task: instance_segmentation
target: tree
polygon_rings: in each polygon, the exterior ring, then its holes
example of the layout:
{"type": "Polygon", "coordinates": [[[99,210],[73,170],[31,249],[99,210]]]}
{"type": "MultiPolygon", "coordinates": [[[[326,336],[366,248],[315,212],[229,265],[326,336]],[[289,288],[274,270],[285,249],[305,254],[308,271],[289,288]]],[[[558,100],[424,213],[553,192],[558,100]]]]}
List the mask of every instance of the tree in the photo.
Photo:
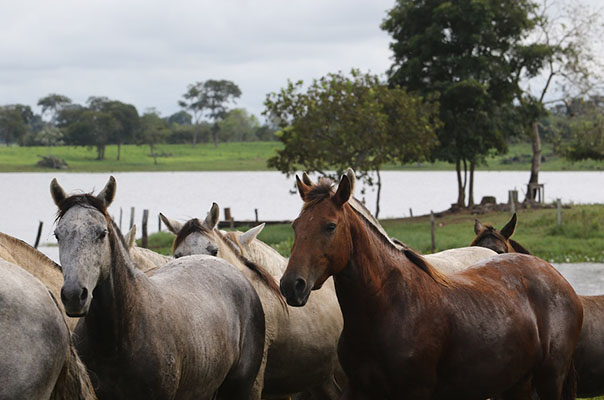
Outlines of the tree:
{"type": "Polygon", "coordinates": [[[409,95],[405,90],[399,87],[390,88],[379,80],[376,76],[353,70],[350,78],[342,74],[330,74],[312,82],[304,93],[302,80],[296,83],[288,82],[288,86],[277,93],[270,93],[266,98],[264,115],[279,123],[281,130],[278,135],[285,147],[269,160],[267,164],[289,175],[302,168],[330,176],[329,169],[335,169],[338,174],[350,167],[354,168],[362,180],[371,185],[373,181],[372,172],[377,177],[376,217],[380,209],[381,179],[380,170],[385,163],[404,163],[424,160],[429,152],[437,143],[435,131],[439,124],[437,116],[438,106],[433,102],[424,102],[421,97],[409,95]]]}
{"type": "Polygon", "coordinates": [[[236,108],[226,113],[223,119],[218,122],[218,126],[221,136],[224,141],[249,141],[255,139],[255,133],[259,127],[258,119],[254,115],[250,115],[245,109],[236,108]]]}
{"type": "Polygon", "coordinates": [[[604,160],[604,107],[599,96],[595,96],[587,101],[575,101],[570,106],[574,115],[572,123],[566,125],[570,133],[570,137],[565,146],[562,146],[562,152],[568,160],[575,161],[590,159],[600,161],[604,160]]]}
{"type": "Polygon", "coordinates": [[[154,164],[157,165],[157,157],[158,155],[155,146],[159,143],[164,142],[168,134],[168,129],[167,122],[160,118],[160,116],[153,110],[145,113],[141,118],[141,134],[138,139],[140,144],[145,144],[149,145],[152,156],[154,160],[154,164]]]}
{"type": "Polygon", "coordinates": [[[103,112],[108,114],[118,122],[114,129],[108,137],[108,143],[112,143],[117,144],[117,159],[119,162],[121,155],[121,144],[134,142],[136,135],[140,128],[140,121],[137,109],[134,105],[128,104],[115,100],[111,100],[105,97],[90,97],[88,100],[89,108],[94,111],[103,112]]]}
{"type": "Polygon", "coordinates": [[[56,125],[56,119],[61,110],[73,103],[70,98],[66,96],[58,94],[51,94],[39,99],[37,105],[42,108],[42,116],[48,116],[49,120],[52,125],[56,125]]]}
{"type": "Polygon", "coordinates": [[[440,115],[444,125],[438,132],[440,145],[432,155],[436,158],[455,163],[458,183],[458,206],[465,207],[466,181],[462,176],[467,176],[467,164],[470,172],[468,204],[473,205],[473,172],[476,165],[481,162],[490,151],[505,151],[505,143],[502,139],[503,116],[511,109],[514,96],[517,91],[517,83],[514,79],[518,68],[518,54],[523,47],[521,43],[535,24],[528,16],[535,6],[532,2],[525,0],[484,1],[462,0],[454,2],[444,2],[440,0],[397,0],[396,5],[389,11],[381,27],[392,35],[393,41],[390,46],[394,54],[394,62],[389,71],[389,81],[391,85],[399,85],[426,96],[442,93],[440,115]]]}
{"type": "Polygon", "coordinates": [[[25,136],[28,131],[28,125],[33,119],[34,116],[31,107],[19,104],[0,106],[0,137],[8,147],[12,142],[19,141],[25,136]]]}
{"type": "Polygon", "coordinates": [[[167,120],[170,124],[185,125],[191,125],[192,123],[192,115],[183,110],[175,113],[168,117],[167,120]]]}
{"type": "MultiPolygon", "coordinates": [[[[228,103],[233,102],[242,95],[239,87],[231,81],[225,80],[208,80],[204,82],[198,82],[188,86],[188,90],[183,96],[183,100],[179,101],[179,105],[193,114],[193,120],[196,126],[201,121],[201,117],[205,115],[214,122],[213,131],[214,146],[218,147],[218,121],[224,118],[228,110],[227,107],[228,103]]],[[[197,143],[195,134],[193,144],[197,143]]]]}
{"type": "Polygon", "coordinates": [[[575,100],[584,96],[596,87],[601,78],[599,72],[602,66],[597,62],[592,44],[598,42],[603,32],[599,23],[599,11],[591,11],[586,7],[573,2],[561,0],[557,1],[543,0],[540,6],[532,11],[532,17],[536,24],[532,42],[523,48],[521,55],[522,61],[519,65],[516,79],[522,81],[516,97],[523,109],[524,121],[532,141],[532,153],[531,172],[527,188],[526,201],[534,201],[536,192],[531,186],[538,183],[542,154],[539,121],[547,112],[545,106],[552,103],[561,102],[568,107],[575,100]],[[561,96],[547,100],[546,96],[554,87],[561,96]]]}

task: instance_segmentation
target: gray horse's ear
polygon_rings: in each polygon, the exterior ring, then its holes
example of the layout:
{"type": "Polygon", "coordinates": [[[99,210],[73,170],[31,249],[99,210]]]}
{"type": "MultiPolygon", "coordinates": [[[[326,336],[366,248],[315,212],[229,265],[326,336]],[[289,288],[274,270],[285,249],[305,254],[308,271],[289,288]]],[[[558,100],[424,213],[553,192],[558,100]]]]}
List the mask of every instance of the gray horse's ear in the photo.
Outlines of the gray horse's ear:
{"type": "Polygon", "coordinates": [[[480,220],[476,219],[475,218],[474,230],[475,234],[477,234],[478,235],[483,229],[484,231],[484,227],[480,220]]]}
{"type": "Polygon", "coordinates": [[[348,177],[351,183],[351,193],[354,193],[354,190],[356,182],[356,175],[353,169],[349,167],[346,172],[346,174],[348,177]]]}
{"type": "Polygon", "coordinates": [[[347,175],[343,175],[339,183],[338,188],[333,198],[337,206],[343,206],[349,200],[352,193],[352,186],[350,180],[347,175]]]}
{"type": "Polygon", "coordinates": [[[103,189],[96,197],[104,202],[106,207],[109,207],[113,200],[115,196],[116,190],[116,181],[114,177],[110,176],[109,180],[103,189]]]}
{"type": "Polygon", "coordinates": [[[243,246],[247,245],[253,241],[263,229],[265,227],[265,223],[263,223],[251,229],[250,229],[244,233],[239,236],[239,241],[243,246]]]}
{"type": "Polygon", "coordinates": [[[310,190],[310,186],[306,185],[296,174],[296,185],[300,196],[303,201],[305,200],[305,197],[309,190],[310,190]]]}
{"type": "Polygon", "coordinates": [[[207,228],[211,230],[215,228],[217,226],[219,219],[219,214],[220,210],[218,204],[214,202],[210,210],[203,223],[203,225],[207,228]]]}
{"type": "Polygon", "coordinates": [[[165,224],[169,231],[176,235],[179,233],[182,228],[182,224],[180,222],[170,219],[164,215],[165,214],[159,213],[160,217],[164,224],[165,224]]]}
{"type": "Polygon", "coordinates": [[[313,186],[314,184],[314,183],[307,173],[303,171],[302,178],[303,183],[307,185],[308,186],[313,186]]]}
{"type": "Polygon", "coordinates": [[[51,195],[56,205],[59,206],[65,200],[67,196],[55,177],[51,182],[50,187],[51,195]]]}
{"type": "Polygon", "coordinates": [[[136,224],[134,224],[130,230],[126,235],[125,238],[124,238],[128,246],[128,250],[129,249],[133,248],[135,244],[136,232],[136,224]]]}
{"type": "Polygon", "coordinates": [[[517,223],[517,215],[515,212],[512,217],[508,223],[500,230],[501,234],[507,239],[509,239],[513,234],[515,230],[517,223]]]}

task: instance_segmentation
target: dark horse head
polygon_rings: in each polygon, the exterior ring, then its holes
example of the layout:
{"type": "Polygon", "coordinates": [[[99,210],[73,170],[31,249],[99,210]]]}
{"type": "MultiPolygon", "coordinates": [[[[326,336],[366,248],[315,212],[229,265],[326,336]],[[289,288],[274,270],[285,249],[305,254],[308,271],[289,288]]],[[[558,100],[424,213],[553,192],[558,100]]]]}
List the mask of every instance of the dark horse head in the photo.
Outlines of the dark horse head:
{"type": "Polygon", "coordinates": [[[489,224],[483,224],[476,218],[475,223],[474,230],[477,236],[469,246],[478,246],[488,248],[500,254],[505,253],[517,253],[530,254],[530,252],[517,242],[511,239],[510,239],[514,232],[517,224],[517,215],[515,212],[509,222],[499,231],[489,224]]]}

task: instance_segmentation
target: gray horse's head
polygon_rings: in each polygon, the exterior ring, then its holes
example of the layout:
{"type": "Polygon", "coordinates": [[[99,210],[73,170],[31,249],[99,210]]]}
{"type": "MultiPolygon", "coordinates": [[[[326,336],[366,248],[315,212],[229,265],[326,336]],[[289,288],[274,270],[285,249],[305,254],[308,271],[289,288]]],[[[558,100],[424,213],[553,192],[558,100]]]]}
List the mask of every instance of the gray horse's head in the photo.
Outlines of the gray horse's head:
{"type": "Polygon", "coordinates": [[[160,217],[169,230],[176,235],[173,247],[173,253],[175,258],[197,254],[203,254],[217,256],[219,248],[215,235],[211,234],[218,224],[219,214],[219,206],[214,202],[209,213],[203,222],[196,218],[190,220],[183,224],[171,219],[160,213],[160,217]]]}
{"type": "Polygon", "coordinates": [[[116,189],[116,183],[114,178],[110,177],[109,181],[101,192],[96,197],[90,194],[67,196],[55,178],[51,183],[51,192],[54,202],[59,207],[58,220],[55,233],[59,246],[59,255],[63,272],[64,282],[61,291],[61,299],[65,307],[67,315],[74,317],[84,316],[88,311],[92,298],[92,292],[101,280],[108,276],[111,265],[111,250],[108,232],[112,229],[110,220],[106,213],[106,208],[112,203],[116,189]]]}

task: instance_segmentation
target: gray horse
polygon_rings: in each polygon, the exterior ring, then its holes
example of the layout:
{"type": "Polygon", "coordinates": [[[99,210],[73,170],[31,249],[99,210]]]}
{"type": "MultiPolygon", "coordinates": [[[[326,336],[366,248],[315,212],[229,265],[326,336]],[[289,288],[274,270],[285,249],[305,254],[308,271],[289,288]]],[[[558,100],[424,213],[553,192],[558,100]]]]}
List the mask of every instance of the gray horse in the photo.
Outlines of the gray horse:
{"type": "Polygon", "coordinates": [[[96,399],[85,368],[79,359],[72,344],[69,331],[62,313],[48,289],[35,277],[15,264],[0,259],[0,330],[2,337],[0,341],[0,399],[26,399],[30,400],[45,399],[96,399]]]}
{"type": "Polygon", "coordinates": [[[82,316],[75,332],[78,350],[94,379],[100,399],[250,399],[261,360],[264,342],[264,316],[260,301],[254,289],[240,273],[224,261],[210,256],[188,257],[168,263],[149,278],[134,266],[120,232],[108,215],[107,208],[112,201],[116,190],[115,181],[112,176],[98,197],[88,194],[68,196],[54,179],[51,184],[52,197],[59,208],[56,232],[64,278],[61,297],[68,315],[82,316]]]}

